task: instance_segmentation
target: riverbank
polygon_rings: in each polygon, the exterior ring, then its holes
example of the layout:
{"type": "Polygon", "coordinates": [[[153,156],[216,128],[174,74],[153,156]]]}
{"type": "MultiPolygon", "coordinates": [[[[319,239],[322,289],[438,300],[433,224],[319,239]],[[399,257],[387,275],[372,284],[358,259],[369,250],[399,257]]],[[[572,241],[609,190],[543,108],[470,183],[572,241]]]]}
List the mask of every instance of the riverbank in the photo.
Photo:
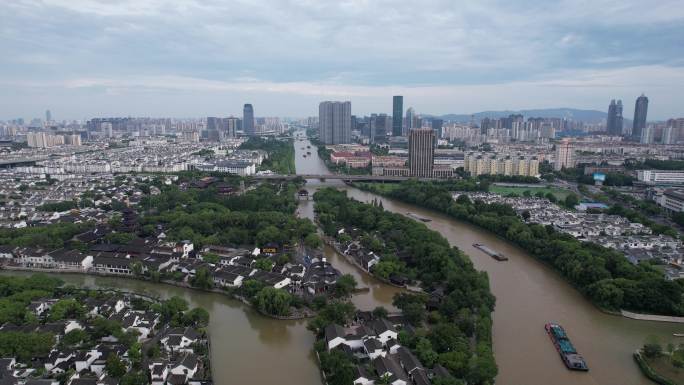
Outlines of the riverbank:
{"type": "Polygon", "coordinates": [[[678,385],[678,383],[658,373],[649,363],[646,358],[642,355],[641,351],[636,351],[633,355],[634,359],[642,372],[645,376],[654,382],[659,385],[678,385]]]}
{"type": "Polygon", "coordinates": [[[623,256],[601,246],[581,241],[556,232],[549,232],[544,226],[527,224],[521,221],[519,217],[509,206],[494,204],[490,205],[470,201],[466,195],[464,199],[453,200],[452,193],[442,186],[430,184],[420,185],[414,182],[405,182],[389,190],[383,186],[366,183],[353,183],[354,188],[390,198],[474,225],[506,241],[514,244],[557,272],[602,312],[627,318],[660,322],[673,322],[671,316],[661,316],[657,314],[676,314],[681,298],[673,293],[680,289],[678,285],[665,280],[661,275],[634,267],[623,256]],[[635,316],[627,317],[621,312],[622,305],[627,305],[635,309],[643,308],[647,311],[629,313],[635,316]],[[581,262],[590,256],[594,263],[587,265],[581,262]],[[570,275],[567,271],[575,271],[575,275],[570,275]],[[572,268],[580,264],[581,268],[572,268]],[[619,301],[613,297],[619,296],[619,301]],[[631,285],[635,286],[630,292],[631,285]]]}
{"type": "Polygon", "coordinates": [[[108,274],[99,272],[90,272],[77,269],[58,269],[30,268],[19,266],[5,266],[0,266],[0,270],[52,274],[78,274],[87,276],[119,278],[150,283],[151,284],[160,284],[173,286],[198,291],[224,295],[229,298],[240,302],[251,307],[263,316],[278,320],[300,320],[312,318],[316,316],[316,312],[307,308],[300,313],[288,316],[282,316],[269,314],[256,307],[244,297],[237,294],[229,290],[218,288],[212,288],[208,289],[195,287],[185,282],[181,282],[170,280],[162,280],[155,282],[146,277],[133,277],[125,275],[108,274]]]}
{"type": "Polygon", "coordinates": [[[618,313],[624,317],[637,320],[654,321],[659,322],[680,323],[684,323],[684,317],[665,316],[659,315],[647,314],[635,313],[624,310],[622,310],[618,313]]]}
{"type": "Polygon", "coordinates": [[[364,274],[384,284],[409,291],[413,292],[424,293],[423,289],[417,286],[403,285],[399,285],[394,283],[387,279],[378,276],[363,268],[352,256],[347,254],[341,250],[339,242],[335,241],[333,238],[326,235],[322,235],[321,238],[324,242],[334,250],[337,254],[341,256],[349,263],[359,270],[364,274]]]}

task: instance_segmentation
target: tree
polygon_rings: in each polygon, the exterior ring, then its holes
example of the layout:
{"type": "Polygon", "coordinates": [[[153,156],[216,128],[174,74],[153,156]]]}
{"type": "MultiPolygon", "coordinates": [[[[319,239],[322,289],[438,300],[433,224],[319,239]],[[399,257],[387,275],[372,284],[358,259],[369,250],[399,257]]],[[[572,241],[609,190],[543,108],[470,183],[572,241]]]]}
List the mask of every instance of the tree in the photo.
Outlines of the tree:
{"type": "Polygon", "coordinates": [[[80,345],[80,344],[89,340],[89,334],[85,331],[81,329],[75,329],[70,331],[64,335],[60,342],[64,345],[70,347],[74,347],[80,345]]]}
{"type": "Polygon", "coordinates": [[[314,233],[308,233],[304,239],[304,244],[308,247],[313,249],[317,249],[321,247],[322,246],[322,242],[318,235],[314,233]]]}
{"type": "Polygon", "coordinates": [[[120,380],[119,385],[145,385],[149,384],[148,377],[144,372],[140,371],[133,371],[125,374],[120,380]]]}
{"type": "Polygon", "coordinates": [[[335,296],[341,298],[351,295],[357,286],[357,281],[352,275],[348,274],[344,274],[338,279],[334,286],[333,291],[335,296]]]}
{"type": "Polygon", "coordinates": [[[139,369],[142,361],[142,345],[138,342],[134,342],[128,350],[128,358],[134,368],[139,369]]]}
{"type": "Polygon", "coordinates": [[[580,203],[577,195],[573,193],[572,193],[568,195],[567,195],[564,202],[566,207],[571,208],[573,208],[580,203]]]}
{"type": "Polygon", "coordinates": [[[659,340],[656,336],[650,335],[652,336],[647,337],[647,340],[642,349],[645,356],[649,358],[655,358],[659,357],[662,353],[662,347],[659,340]]]}
{"type": "Polygon", "coordinates": [[[105,366],[105,372],[112,377],[116,378],[120,378],[126,374],[127,370],[127,366],[118,356],[114,354],[110,354],[106,361],[105,366]]]}
{"type": "Polygon", "coordinates": [[[316,318],[309,322],[308,329],[318,334],[321,334],[324,328],[328,325],[334,323],[342,325],[346,323],[355,314],[356,310],[355,306],[350,302],[344,302],[335,300],[333,301],[329,301],[323,308],[319,310],[316,318]]]}
{"type": "Polygon", "coordinates": [[[526,210],[522,212],[521,215],[524,220],[527,221],[529,220],[531,215],[529,211],[530,210],[526,210]]]}
{"type": "Polygon", "coordinates": [[[264,284],[261,282],[253,279],[249,279],[244,282],[240,289],[243,294],[246,298],[251,299],[257,295],[264,287],[264,284]]]}
{"type": "Polygon", "coordinates": [[[434,351],[430,342],[427,338],[420,338],[417,343],[415,351],[417,356],[422,363],[427,367],[433,367],[438,359],[438,354],[434,351]]]}
{"type": "Polygon", "coordinates": [[[30,362],[33,358],[40,357],[47,357],[55,342],[55,336],[49,333],[33,333],[11,332],[0,332],[0,356],[5,357],[15,357],[21,362],[30,362]]]}
{"type": "Polygon", "coordinates": [[[553,193],[549,192],[544,196],[552,203],[556,203],[557,202],[557,198],[556,197],[553,193]]]}
{"type": "Polygon", "coordinates": [[[175,316],[180,313],[181,314],[187,310],[188,306],[187,302],[182,297],[174,296],[169,299],[162,302],[159,306],[159,311],[161,314],[163,319],[168,322],[175,316]]]}
{"type": "Polygon", "coordinates": [[[59,299],[50,309],[49,313],[48,320],[52,322],[67,319],[79,318],[83,317],[85,313],[85,309],[79,302],[74,299],[59,299]]]}
{"type": "Polygon", "coordinates": [[[264,288],[255,296],[254,300],[258,309],[267,314],[281,316],[285,316],[289,315],[292,301],[292,295],[284,291],[269,286],[264,288]]]}
{"type": "Polygon", "coordinates": [[[195,308],[185,313],[186,317],[191,323],[193,325],[197,327],[206,327],[208,324],[210,316],[207,310],[203,308],[195,308]]]}
{"type": "Polygon", "coordinates": [[[341,350],[331,350],[333,351],[321,353],[321,366],[326,374],[328,385],[350,385],[354,380],[354,372],[353,365],[349,358],[341,350]]]}
{"type": "Polygon", "coordinates": [[[147,350],[146,354],[148,358],[153,358],[151,359],[157,358],[161,355],[161,351],[157,343],[147,350]]]}
{"type": "Polygon", "coordinates": [[[208,263],[215,264],[219,262],[220,258],[217,254],[211,253],[203,253],[202,255],[202,259],[206,262],[208,263]]]}
{"type": "Polygon", "coordinates": [[[191,285],[197,288],[208,290],[214,287],[214,282],[212,277],[207,268],[203,267],[197,269],[195,276],[190,279],[191,285]]]}
{"type": "Polygon", "coordinates": [[[142,276],[143,272],[143,266],[141,262],[136,261],[130,264],[130,266],[131,270],[135,276],[139,277],[142,276]]]}
{"type": "Polygon", "coordinates": [[[388,312],[387,309],[381,306],[377,306],[372,312],[374,317],[379,318],[385,318],[388,316],[388,312]]]}
{"type": "Polygon", "coordinates": [[[273,261],[268,258],[261,258],[256,260],[254,267],[261,270],[267,271],[271,271],[274,265],[273,261]]]}

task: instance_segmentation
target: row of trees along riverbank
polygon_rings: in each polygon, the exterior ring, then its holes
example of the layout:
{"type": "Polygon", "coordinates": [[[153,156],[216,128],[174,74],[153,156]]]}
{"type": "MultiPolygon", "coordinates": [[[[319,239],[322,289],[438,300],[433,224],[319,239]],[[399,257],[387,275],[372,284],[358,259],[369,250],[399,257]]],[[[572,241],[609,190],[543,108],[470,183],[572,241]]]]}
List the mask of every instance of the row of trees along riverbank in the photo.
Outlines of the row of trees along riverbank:
{"type": "Polygon", "coordinates": [[[684,315],[684,281],[667,281],[660,272],[647,263],[636,265],[630,264],[622,253],[593,243],[582,242],[569,235],[555,231],[553,227],[534,224],[526,224],[508,204],[486,204],[480,201],[472,201],[464,194],[453,200],[450,184],[407,181],[390,187],[367,183],[354,184],[359,188],[408,203],[442,212],[454,218],[475,224],[512,242],[554,268],[597,305],[607,310],[627,309],[639,312],[678,316],[684,315]]]}
{"type": "MultiPolygon", "coordinates": [[[[422,224],[409,219],[401,215],[388,212],[378,205],[367,204],[348,198],[345,193],[332,188],[324,188],[315,193],[315,211],[322,228],[327,235],[335,236],[340,228],[354,228],[361,232],[361,243],[381,257],[381,261],[370,271],[385,274],[400,274],[418,281],[428,294],[418,293],[402,293],[395,297],[394,303],[403,313],[407,321],[417,329],[416,333],[399,338],[401,343],[412,350],[427,368],[440,363],[456,377],[470,384],[491,384],[498,371],[492,352],[491,330],[492,326],[491,313],[494,308],[495,299],[491,293],[486,273],[476,271],[467,256],[456,248],[452,248],[444,237],[422,224]]],[[[344,317],[325,317],[331,311],[321,311],[318,318],[312,322],[312,328],[320,333],[328,323],[344,321],[344,317]]],[[[338,309],[344,305],[333,306],[335,315],[349,313],[338,309]]]]}

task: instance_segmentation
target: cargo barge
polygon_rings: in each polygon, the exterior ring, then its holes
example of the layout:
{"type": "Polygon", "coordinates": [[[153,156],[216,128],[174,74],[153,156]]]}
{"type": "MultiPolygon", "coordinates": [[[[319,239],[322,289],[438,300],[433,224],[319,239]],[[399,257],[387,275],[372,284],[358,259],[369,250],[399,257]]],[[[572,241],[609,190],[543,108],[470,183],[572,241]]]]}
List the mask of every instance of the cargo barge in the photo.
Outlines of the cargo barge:
{"type": "Polygon", "coordinates": [[[478,249],[482,251],[493,258],[499,261],[507,261],[508,257],[498,252],[497,252],[482,244],[476,243],[474,243],[473,246],[478,249]]]}
{"type": "Polygon", "coordinates": [[[424,222],[430,222],[431,220],[432,219],[422,217],[413,213],[409,212],[407,212],[406,215],[414,219],[424,222]]]}
{"type": "Polygon", "coordinates": [[[559,325],[554,323],[546,323],[545,328],[561,358],[568,369],[580,371],[589,371],[588,367],[583,357],[579,355],[569,339],[563,328],[559,325]]]}

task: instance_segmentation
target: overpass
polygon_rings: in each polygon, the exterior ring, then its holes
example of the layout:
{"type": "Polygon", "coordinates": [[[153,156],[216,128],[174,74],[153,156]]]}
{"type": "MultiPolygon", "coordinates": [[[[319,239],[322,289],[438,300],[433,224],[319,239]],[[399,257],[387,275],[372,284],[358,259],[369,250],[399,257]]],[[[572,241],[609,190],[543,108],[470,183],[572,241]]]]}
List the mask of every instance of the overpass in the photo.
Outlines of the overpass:
{"type": "Polygon", "coordinates": [[[298,178],[307,179],[333,180],[354,181],[374,181],[397,182],[415,179],[422,181],[438,180],[435,178],[418,178],[402,176],[392,176],[370,175],[357,175],[335,174],[290,174],[286,175],[274,174],[270,174],[266,175],[253,175],[251,178],[265,180],[290,180],[298,178]]]}

